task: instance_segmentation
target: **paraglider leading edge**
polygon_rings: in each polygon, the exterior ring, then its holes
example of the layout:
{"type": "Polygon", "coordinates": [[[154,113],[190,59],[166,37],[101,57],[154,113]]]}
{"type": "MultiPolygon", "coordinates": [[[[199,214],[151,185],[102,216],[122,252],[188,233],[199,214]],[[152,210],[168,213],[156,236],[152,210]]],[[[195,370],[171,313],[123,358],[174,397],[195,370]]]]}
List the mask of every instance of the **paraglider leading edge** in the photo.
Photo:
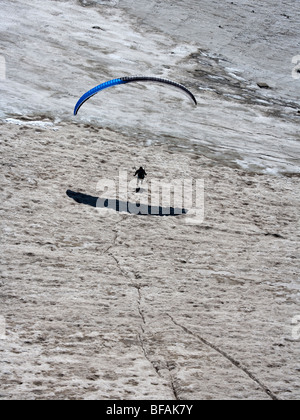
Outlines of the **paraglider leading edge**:
{"type": "Polygon", "coordinates": [[[176,82],[166,79],[154,77],[135,76],[133,77],[124,77],[112,80],[101,84],[95,87],[87,92],[80,98],[75,107],[74,111],[74,115],[76,115],[83,104],[93,96],[99,92],[107,88],[118,85],[125,84],[133,82],[151,82],[165,84],[169,85],[181,90],[188,95],[195,105],[197,105],[196,99],[192,92],[184,86],[176,82]]]}

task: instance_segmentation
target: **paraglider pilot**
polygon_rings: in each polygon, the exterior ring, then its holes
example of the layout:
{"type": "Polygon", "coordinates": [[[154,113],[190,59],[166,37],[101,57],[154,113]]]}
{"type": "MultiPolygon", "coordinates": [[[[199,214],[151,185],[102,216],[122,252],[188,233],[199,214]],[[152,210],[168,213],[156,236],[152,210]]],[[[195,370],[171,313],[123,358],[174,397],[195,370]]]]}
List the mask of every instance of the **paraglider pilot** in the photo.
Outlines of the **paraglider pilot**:
{"type": "Polygon", "coordinates": [[[139,184],[142,184],[145,178],[146,175],[147,177],[147,174],[143,167],[141,167],[136,171],[134,176],[137,176],[137,185],[136,192],[139,192],[140,190],[139,184]]]}

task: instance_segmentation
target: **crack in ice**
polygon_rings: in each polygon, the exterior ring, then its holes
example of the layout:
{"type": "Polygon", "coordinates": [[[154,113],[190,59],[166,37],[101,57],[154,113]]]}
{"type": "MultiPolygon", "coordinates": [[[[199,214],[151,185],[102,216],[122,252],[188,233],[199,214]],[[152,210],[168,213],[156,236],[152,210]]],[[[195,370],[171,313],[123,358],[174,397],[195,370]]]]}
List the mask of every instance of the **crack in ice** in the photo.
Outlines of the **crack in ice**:
{"type": "Polygon", "coordinates": [[[246,367],[223,350],[210,342],[204,338],[190,330],[173,319],[172,315],[166,314],[172,321],[176,326],[181,328],[182,330],[196,338],[199,341],[212,349],[228,360],[230,362],[237,368],[241,370],[253,381],[273,400],[279,400],[279,398],[265,385],[246,367]]]}

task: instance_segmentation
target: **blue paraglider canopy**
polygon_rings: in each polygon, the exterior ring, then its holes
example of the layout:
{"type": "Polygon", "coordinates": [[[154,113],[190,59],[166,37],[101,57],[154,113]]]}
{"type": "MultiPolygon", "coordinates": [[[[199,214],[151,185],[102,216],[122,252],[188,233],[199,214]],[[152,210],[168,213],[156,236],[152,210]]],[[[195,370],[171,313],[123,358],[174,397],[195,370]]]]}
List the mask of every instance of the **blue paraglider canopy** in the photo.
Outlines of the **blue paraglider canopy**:
{"type": "Polygon", "coordinates": [[[184,93],[187,94],[194,104],[194,105],[198,105],[196,99],[192,92],[184,86],[176,82],[166,79],[154,77],[138,76],[132,77],[124,77],[105,82],[95,87],[87,92],[80,98],[75,107],[74,111],[74,115],[76,115],[83,104],[99,92],[105,89],[113,86],[131,83],[136,82],[147,82],[158,83],[167,85],[172,86],[180,90],[184,93]]]}

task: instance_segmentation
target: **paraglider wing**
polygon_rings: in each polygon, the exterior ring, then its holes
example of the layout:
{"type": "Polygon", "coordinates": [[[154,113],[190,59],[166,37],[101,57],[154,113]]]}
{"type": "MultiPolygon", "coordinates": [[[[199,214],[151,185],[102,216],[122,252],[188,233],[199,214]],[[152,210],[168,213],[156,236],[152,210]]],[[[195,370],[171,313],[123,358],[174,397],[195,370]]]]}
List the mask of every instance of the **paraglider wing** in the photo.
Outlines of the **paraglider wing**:
{"type": "Polygon", "coordinates": [[[146,82],[159,83],[169,85],[174,87],[180,90],[184,93],[187,94],[194,104],[197,105],[196,99],[192,92],[184,86],[176,82],[166,79],[154,77],[138,76],[134,77],[124,77],[112,80],[104,83],[94,88],[87,92],[80,98],[75,107],[74,111],[74,115],[78,115],[77,114],[80,108],[84,103],[99,92],[105,89],[113,86],[135,82],[146,82]]]}

